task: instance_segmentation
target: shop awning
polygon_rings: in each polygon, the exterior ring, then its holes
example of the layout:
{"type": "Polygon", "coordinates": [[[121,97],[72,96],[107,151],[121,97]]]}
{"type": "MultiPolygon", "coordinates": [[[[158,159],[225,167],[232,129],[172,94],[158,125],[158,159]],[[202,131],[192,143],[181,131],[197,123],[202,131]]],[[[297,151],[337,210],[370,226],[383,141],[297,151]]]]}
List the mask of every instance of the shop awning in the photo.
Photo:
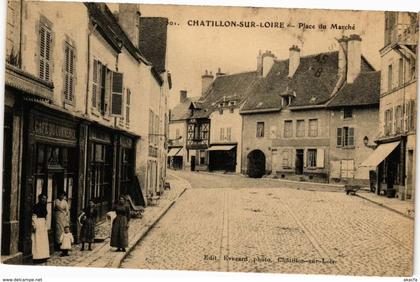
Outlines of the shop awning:
{"type": "Polygon", "coordinates": [[[363,167],[375,167],[379,165],[388,155],[392,153],[392,151],[400,144],[400,140],[396,142],[387,143],[383,144],[380,144],[375,150],[366,160],[362,162],[360,166],[363,167]]]}
{"type": "Polygon", "coordinates": [[[167,155],[169,157],[177,156],[177,154],[181,151],[183,147],[179,147],[181,148],[171,148],[167,155]]]}
{"type": "Polygon", "coordinates": [[[213,145],[207,150],[210,151],[229,151],[233,149],[236,145],[213,145]]]}

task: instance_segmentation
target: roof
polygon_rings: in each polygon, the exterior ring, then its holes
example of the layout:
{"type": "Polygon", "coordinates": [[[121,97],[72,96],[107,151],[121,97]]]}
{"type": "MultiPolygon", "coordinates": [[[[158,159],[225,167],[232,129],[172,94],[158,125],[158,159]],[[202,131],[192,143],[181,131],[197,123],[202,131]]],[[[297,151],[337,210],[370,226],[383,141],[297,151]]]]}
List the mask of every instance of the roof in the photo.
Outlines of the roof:
{"type": "MultiPolygon", "coordinates": [[[[292,95],[295,97],[289,106],[294,107],[323,105],[329,100],[339,79],[338,70],[338,51],[305,56],[301,57],[299,66],[292,77],[288,77],[289,59],[285,60],[275,61],[270,71],[266,77],[260,78],[251,91],[248,98],[241,111],[244,112],[250,111],[281,110],[281,96],[286,95],[292,95]]],[[[372,71],[374,70],[364,57],[362,63],[361,72],[372,71]]]]}
{"type": "Polygon", "coordinates": [[[380,94],[380,78],[381,74],[380,71],[371,71],[373,72],[360,73],[358,77],[354,81],[352,84],[345,84],[338,92],[328,104],[327,108],[328,107],[332,108],[333,107],[358,106],[363,106],[379,104],[380,94]]]}
{"type": "Polygon", "coordinates": [[[195,111],[193,117],[196,118],[201,118],[208,117],[212,112],[218,108],[218,103],[224,100],[237,101],[236,106],[240,106],[246,99],[250,93],[250,91],[259,78],[256,71],[249,71],[251,72],[246,72],[229,75],[224,75],[216,77],[216,78],[203,95],[198,104],[196,102],[193,106],[199,105],[200,109],[195,111]]]}
{"type": "Polygon", "coordinates": [[[190,112],[189,108],[192,102],[199,101],[197,100],[201,97],[188,97],[182,102],[177,104],[170,112],[170,121],[183,120],[188,119],[190,116],[190,112]]]}
{"type": "Polygon", "coordinates": [[[158,17],[140,17],[140,33],[139,48],[142,53],[153,65],[156,69],[158,73],[163,73],[166,69],[166,62],[167,30],[168,22],[168,18],[158,17]]]}

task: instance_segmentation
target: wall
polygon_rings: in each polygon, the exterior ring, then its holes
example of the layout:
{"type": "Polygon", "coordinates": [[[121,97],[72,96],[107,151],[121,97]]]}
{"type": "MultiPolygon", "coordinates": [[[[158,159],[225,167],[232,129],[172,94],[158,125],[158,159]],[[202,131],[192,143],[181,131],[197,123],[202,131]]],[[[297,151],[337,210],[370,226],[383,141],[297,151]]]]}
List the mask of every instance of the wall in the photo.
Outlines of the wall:
{"type": "MultiPolygon", "coordinates": [[[[330,173],[330,178],[334,177],[338,165],[338,172],[340,175],[340,160],[354,160],[354,178],[348,179],[349,182],[356,182],[360,181],[366,183],[369,178],[369,170],[376,168],[360,167],[360,164],[374,151],[371,149],[364,145],[363,137],[367,136],[369,140],[369,144],[373,145],[374,141],[377,136],[379,109],[375,107],[371,108],[354,108],[352,114],[352,118],[348,118],[344,119],[344,113],[343,109],[331,110],[330,115],[331,120],[330,127],[330,167],[332,171],[330,173]],[[354,146],[346,148],[337,146],[337,128],[342,128],[347,127],[354,128],[354,146]]],[[[352,174],[344,173],[343,176],[347,176],[352,174]]],[[[342,180],[348,177],[340,177],[342,180]]],[[[340,179],[336,179],[335,181],[340,181],[340,179]]]]}
{"type": "Polygon", "coordinates": [[[218,111],[214,111],[210,116],[211,123],[210,130],[210,144],[215,144],[226,143],[230,144],[237,143],[236,166],[236,172],[241,173],[241,163],[242,141],[242,118],[240,114],[238,108],[233,109],[233,112],[225,108],[222,114],[218,111]],[[227,128],[231,128],[231,138],[229,141],[227,138],[227,128]],[[224,138],[222,141],[220,138],[220,131],[222,127],[224,130],[224,138]]]}

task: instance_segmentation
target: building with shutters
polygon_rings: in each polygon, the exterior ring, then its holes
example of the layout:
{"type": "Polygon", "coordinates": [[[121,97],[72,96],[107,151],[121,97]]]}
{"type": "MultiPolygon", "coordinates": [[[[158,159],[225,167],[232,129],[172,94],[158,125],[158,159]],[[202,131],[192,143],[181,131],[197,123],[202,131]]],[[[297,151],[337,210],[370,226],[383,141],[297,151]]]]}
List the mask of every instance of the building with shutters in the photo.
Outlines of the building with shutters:
{"type": "Polygon", "coordinates": [[[292,46],[289,50],[289,58],[285,60],[277,60],[270,52],[257,56],[257,67],[260,79],[250,91],[252,92],[240,112],[243,118],[242,172],[254,177],[260,177],[265,174],[271,174],[276,177],[287,179],[324,182],[345,180],[353,182],[355,177],[362,177],[368,180],[368,171],[358,173],[356,166],[348,164],[361,162],[366,149],[363,144],[364,135],[372,138],[377,119],[367,124],[367,128],[362,129],[360,121],[367,116],[377,116],[379,95],[378,91],[379,75],[361,53],[360,45],[362,40],[357,34],[339,39],[339,50],[306,56],[301,56],[299,46],[292,46]],[[331,169],[336,166],[339,162],[338,174],[331,174],[331,169]],[[355,115],[343,117],[344,112],[349,115],[353,109],[355,115]]]}
{"type": "Polygon", "coordinates": [[[372,180],[373,184],[372,191],[392,197],[397,197],[401,200],[408,200],[413,201],[415,197],[415,176],[416,134],[417,80],[418,74],[417,63],[418,53],[419,19],[417,13],[397,12],[385,12],[384,47],[380,50],[382,70],[380,89],[380,103],[378,135],[373,139],[368,140],[372,148],[371,153],[361,165],[363,167],[369,167],[373,170],[372,180]]]}
{"type": "MultiPolygon", "coordinates": [[[[147,204],[147,194],[159,192],[159,181],[152,191],[147,185],[150,176],[142,172],[148,170],[149,142],[150,136],[156,136],[153,156],[157,164],[155,179],[165,180],[164,166],[166,158],[165,141],[167,126],[166,104],[169,86],[166,70],[158,69],[140,50],[140,30],[129,32],[123,29],[127,21],[141,21],[137,5],[119,4],[119,13],[124,13],[124,17],[119,17],[103,3],[62,3],[23,1],[8,1],[8,16],[5,87],[4,159],[2,221],[2,261],[12,262],[31,257],[31,225],[32,207],[37,201],[37,196],[42,193],[47,196],[48,224],[51,247],[53,252],[54,222],[53,202],[60,192],[67,192],[70,208],[70,228],[78,241],[77,217],[90,199],[94,200],[98,209],[98,222],[103,219],[119,195],[130,194],[137,204],[147,204]],[[155,112],[153,128],[148,126],[150,108],[155,112]],[[73,22],[77,18],[77,27],[73,22]]],[[[161,30],[156,38],[162,38],[166,47],[166,34],[161,30]]]]}

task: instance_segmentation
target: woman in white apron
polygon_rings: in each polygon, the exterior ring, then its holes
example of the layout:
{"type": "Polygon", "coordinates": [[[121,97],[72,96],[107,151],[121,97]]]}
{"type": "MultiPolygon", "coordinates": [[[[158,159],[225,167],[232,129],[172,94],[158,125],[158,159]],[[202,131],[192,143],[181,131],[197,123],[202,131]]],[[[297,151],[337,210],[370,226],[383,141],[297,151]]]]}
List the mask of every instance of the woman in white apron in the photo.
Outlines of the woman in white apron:
{"type": "Polygon", "coordinates": [[[47,197],[41,193],[38,197],[38,203],[34,205],[32,215],[32,233],[31,237],[32,241],[32,254],[34,262],[42,262],[49,258],[50,254],[49,253],[48,228],[47,227],[47,206],[46,208],[47,197]]]}

